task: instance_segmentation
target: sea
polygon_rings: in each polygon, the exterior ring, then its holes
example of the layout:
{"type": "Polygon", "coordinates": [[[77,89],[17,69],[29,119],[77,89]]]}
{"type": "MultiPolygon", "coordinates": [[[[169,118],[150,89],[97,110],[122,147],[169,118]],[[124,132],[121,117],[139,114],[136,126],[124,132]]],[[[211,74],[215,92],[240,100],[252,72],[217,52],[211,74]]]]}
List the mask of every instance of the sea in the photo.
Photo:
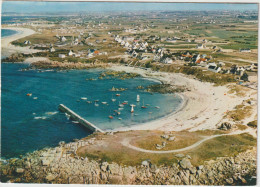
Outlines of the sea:
{"type": "Polygon", "coordinates": [[[160,83],[156,80],[143,78],[141,77],[123,80],[114,78],[106,79],[98,79],[101,73],[108,70],[102,69],[78,70],[58,71],[50,69],[44,70],[35,70],[21,71],[29,66],[28,64],[18,63],[1,63],[1,70],[2,80],[1,97],[1,158],[6,159],[15,157],[47,147],[57,146],[60,141],[68,142],[85,137],[92,133],[74,121],[70,120],[66,115],[58,110],[59,104],[63,104],[103,130],[111,130],[122,127],[127,127],[143,123],[163,117],[175,111],[180,107],[182,100],[177,94],[167,94],[151,93],[135,88],[140,85],[146,87],[149,85],[160,83]],[[120,88],[127,88],[127,90],[119,92],[110,91],[111,87],[120,88]],[[134,113],[131,113],[131,109],[130,104],[135,104],[134,113]],[[117,115],[113,110],[120,110],[121,114],[117,115]],[[122,107],[118,106],[126,101],[128,103],[122,107]],[[137,95],[140,95],[140,102],[137,102],[137,95]],[[146,109],[141,108],[142,105],[146,105],[146,109]],[[33,95],[27,96],[28,92],[33,95]],[[115,95],[120,93],[120,97],[115,95]],[[99,99],[99,103],[94,101],[99,99]],[[113,119],[108,118],[113,115],[113,119]],[[108,102],[103,105],[102,102],[108,102]]]}
{"type": "Polygon", "coordinates": [[[2,38],[13,35],[17,33],[17,31],[9,29],[1,29],[1,36],[2,38]]]}

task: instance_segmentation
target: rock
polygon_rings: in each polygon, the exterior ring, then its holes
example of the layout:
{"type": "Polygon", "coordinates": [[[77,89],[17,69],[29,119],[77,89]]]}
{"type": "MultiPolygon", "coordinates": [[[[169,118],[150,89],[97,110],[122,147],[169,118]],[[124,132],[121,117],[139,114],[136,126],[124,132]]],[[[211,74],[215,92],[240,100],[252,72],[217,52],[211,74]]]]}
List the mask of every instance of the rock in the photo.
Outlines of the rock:
{"type": "Polygon", "coordinates": [[[119,174],[120,166],[118,164],[112,163],[113,164],[109,164],[107,167],[107,170],[109,170],[111,174],[119,174]]]}
{"type": "Polygon", "coordinates": [[[174,156],[180,158],[184,157],[184,154],[177,154],[174,156]]]}
{"type": "Polygon", "coordinates": [[[186,158],[191,159],[191,156],[190,155],[186,155],[186,158]]]}
{"type": "Polygon", "coordinates": [[[24,169],[22,168],[16,168],[16,173],[19,173],[20,174],[24,172],[24,169]]]}
{"type": "Polygon", "coordinates": [[[184,169],[190,169],[192,166],[191,162],[186,158],[183,159],[179,162],[180,166],[184,169]]]}
{"type": "Polygon", "coordinates": [[[175,139],[175,137],[173,135],[171,138],[170,136],[168,140],[170,141],[174,141],[175,139]]]}
{"type": "Polygon", "coordinates": [[[162,135],[161,137],[165,139],[168,139],[169,137],[169,135],[162,135]]]}
{"type": "Polygon", "coordinates": [[[157,169],[157,166],[153,164],[152,164],[150,168],[151,170],[151,172],[155,173],[157,169]]]}
{"type": "Polygon", "coordinates": [[[50,173],[48,173],[47,177],[46,175],[46,180],[49,181],[53,181],[56,177],[56,176],[50,173]]]}
{"type": "Polygon", "coordinates": [[[202,168],[205,166],[201,165],[199,167],[198,165],[198,170],[204,169],[202,168]]]}
{"type": "Polygon", "coordinates": [[[243,177],[239,176],[238,177],[239,181],[240,181],[244,184],[248,183],[247,182],[243,177]]]}
{"type": "Polygon", "coordinates": [[[189,169],[192,174],[195,174],[196,172],[197,171],[195,167],[192,167],[189,169]]]}
{"type": "Polygon", "coordinates": [[[122,184],[122,176],[111,176],[109,180],[109,183],[112,184],[122,184]]]}
{"type": "Polygon", "coordinates": [[[107,162],[103,162],[101,165],[101,167],[100,167],[102,171],[106,171],[107,169],[108,163],[107,162]]]}
{"type": "Polygon", "coordinates": [[[226,182],[231,185],[232,183],[233,185],[233,179],[232,178],[228,178],[227,180],[226,178],[226,182]]]}
{"type": "Polygon", "coordinates": [[[49,166],[50,162],[49,160],[45,159],[43,160],[42,161],[42,166],[49,166]]]}
{"type": "Polygon", "coordinates": [[[141,165],[149,167],[149,163],[150,164],[147,160],[143,160],[145,161],[142,161],[141,165]]]}
{"type": "Polygon", "coordinates": [[[232,125],[228,122],[223,122],[218,128],[218,129],[223,130],[227,130],[231,129],[232,125]]]}

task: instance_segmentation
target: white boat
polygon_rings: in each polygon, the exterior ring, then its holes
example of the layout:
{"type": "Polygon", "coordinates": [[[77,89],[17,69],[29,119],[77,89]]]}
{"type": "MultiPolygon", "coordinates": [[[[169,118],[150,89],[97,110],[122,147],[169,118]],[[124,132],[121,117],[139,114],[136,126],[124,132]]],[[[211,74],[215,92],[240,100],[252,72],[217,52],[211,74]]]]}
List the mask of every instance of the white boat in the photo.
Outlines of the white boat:
{"type": "Polygon", "coordinates": [[[85,97],[81,97],[81,100],[87,100],[87,98],[85,97]]]}
{"type": "Polygon", "coordinates": [[[131,105],[131,113],[135,112],[134,111],[134,105],[131,105]]]}
{"type": "Polygon", "coordinates": [[[118,110],[123,110],[125,108],[118,108],[118,110]]]}
{"type": "Polygon", "coordinates": [[[112,100],[111,98],[112,102],[115,102],[117,100],[112,98],[112,100]]]}
{"type": "Polygon", "coordinates": [[[160,107],[159,106],[155,106],[155,108],[159,109],[160,107]]]}
{"type": "Polygon", "coordinates": [[[137,95],[137,100],[135,101],[140,102],[140,97],[141,96],[137,95]]]}
{"type": "Polygon", "coordinates": [[[100,105],[97,103],[95,103],[95,106],[98,107],[100,105]]]}
{"type": "Polygon", "coordinates": [[[106,102],[100,102],[105,105],[106,104],[108,103],[106,102]]]}
{"type": "Polygon", "coordinates": [[[117,118],[120,120],[122,120],[122,118],[117,118]]]}
{"type": "Polygon", "coordinates": [[[35,100],[39,98],[37,97],[32,98],[35,99],[35,100]]]}

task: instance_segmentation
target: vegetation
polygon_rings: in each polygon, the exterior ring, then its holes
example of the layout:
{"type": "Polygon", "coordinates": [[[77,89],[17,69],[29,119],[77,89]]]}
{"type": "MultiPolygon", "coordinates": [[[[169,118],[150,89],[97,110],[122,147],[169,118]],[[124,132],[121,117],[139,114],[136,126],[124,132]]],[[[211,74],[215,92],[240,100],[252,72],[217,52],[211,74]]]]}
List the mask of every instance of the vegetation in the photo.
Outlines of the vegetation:
{"type": "Polygon", "coordinates": [[[172,93],[181,92],[185,91],[185,88],[181,86],[173,86],[169,84],[154,84],[156,85],[151,85],[147,87],[146,91],[151,92],[155,92],[163,94],[172,93]]]}
{"type": "Polygon", "coordinates": [[[257,128],[257,120],[255,120],[250,122],[246,125],[250,127],[257,128]]]}

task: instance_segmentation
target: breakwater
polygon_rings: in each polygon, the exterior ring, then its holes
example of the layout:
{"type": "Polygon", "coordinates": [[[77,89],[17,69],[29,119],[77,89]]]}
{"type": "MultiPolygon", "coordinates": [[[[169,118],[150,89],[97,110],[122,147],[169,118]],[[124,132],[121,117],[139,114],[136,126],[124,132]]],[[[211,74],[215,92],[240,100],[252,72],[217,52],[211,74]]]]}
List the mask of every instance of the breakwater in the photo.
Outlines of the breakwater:
{"type": "Polygon", "coordinates": [[[92,131],[95,132],[104,132],[104,131],[97,127],[93,124],[80,116],[70,109],[64,105],[62,104],[59,105],[59,110],[62,112],[64,112],[68,114],[69,116],[70,114],[70,118],[77,121],[82,125],[87,128],[87,129],[92,131]]]}

